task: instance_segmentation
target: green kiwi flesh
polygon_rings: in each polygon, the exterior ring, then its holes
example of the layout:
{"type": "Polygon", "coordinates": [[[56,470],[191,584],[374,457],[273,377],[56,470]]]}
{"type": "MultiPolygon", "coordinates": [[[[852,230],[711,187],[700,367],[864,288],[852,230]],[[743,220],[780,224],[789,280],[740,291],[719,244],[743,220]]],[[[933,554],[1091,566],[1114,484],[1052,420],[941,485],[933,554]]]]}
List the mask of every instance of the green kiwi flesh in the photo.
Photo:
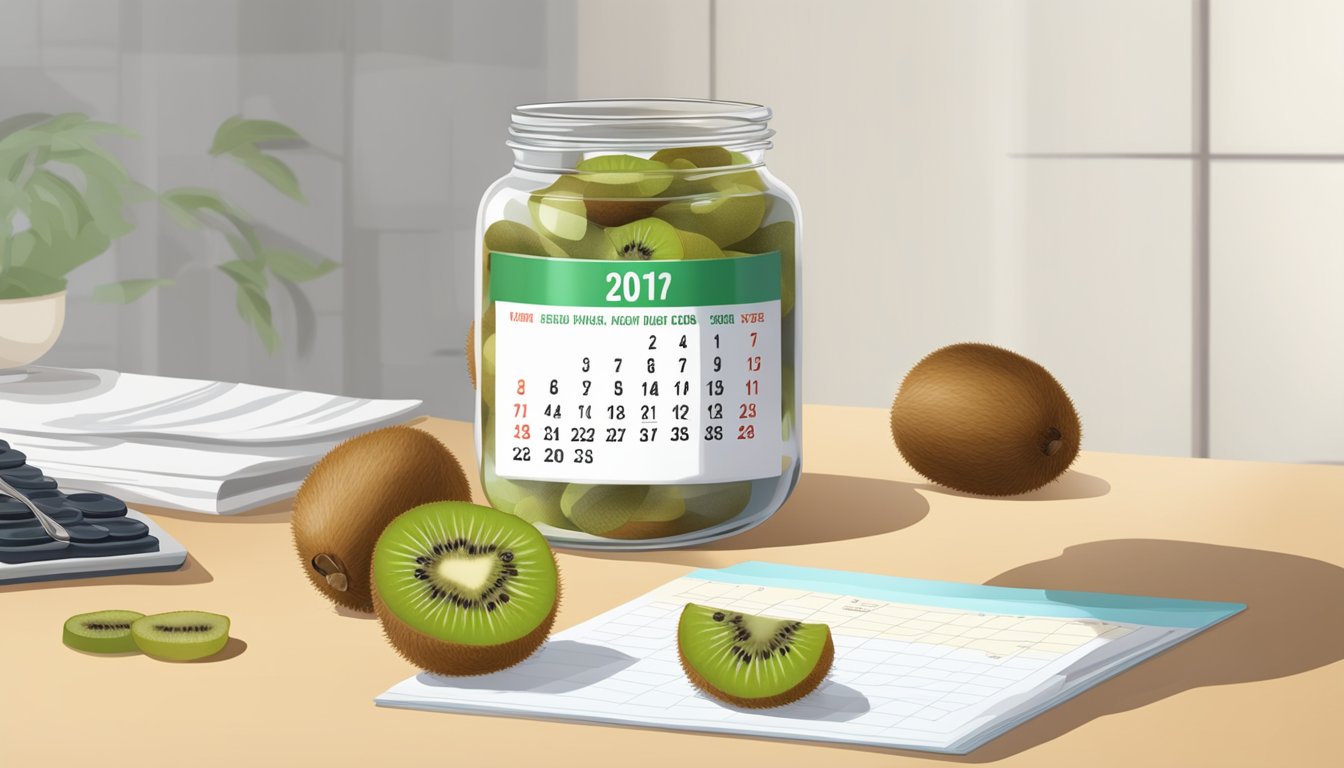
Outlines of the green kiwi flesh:
{"type": "Polygon", "coordinates": [[[83,652],[101,654],[133,653],[139,651],[131,635],[131,624],[145,615],[138,612],[122,610],[105,610],[72,616],[63,625],[63,643],[70,648],[83,652]]]}
{"type": "Polygon", "coordinates": [[[230,619],[223,615],[197,611],[177,611],[141,617],[132,623],[131,633],[135,646],[148,656],[169,661],[190,661],[213,656],[224,648],[229,639],[230,619]]]}
{"type": "Polygon", "coordinates": [[[730,251],[757,254],[779,251],[781,259],[781,314],[786,315],[792,311],[796,296],[795,227],[793,222],[781,221],[760,228],[748,237],[728,247],[730,251]]]}
{"type": "Polygon", "coordinates": [[[678,229],[704,235],[721,247],[743,240],[757,230],[765,214],[766,198],[761,191],[748,185],[714,179],[715,193],[668,202],[656,210],[654,215],[678,229]]]}
{"type": "Polygon", "coordinates": [[[917,472],[934,482],[962,492],[993,496],[1019,494],[1039,488],[1062,474],[1078,455],[1082,429],[1076,410],[1062,386],[1043,366],[1014,352],[990,345],[965,343],[937,349],[914,366],[903,381],[891,407],[891,429],[898,451],[917,472]]]}
{"type": "Polygon", "coordinates": [[[684,252],[681,239],[673,226],[657,218],[645,218],[626,225],[609,229],[606,233],[614,249],[615,257],[620,260],[646,261],[651,260],[682,260],[684,252]]]}
{"type": "Polygon", "coordinates": [[[442,675],[482,675],[511,666],[531,655],[546,639],[554,622],[560,591],[558,569],[546,539],[530,524],[504,512],[464,501],[428,503],[401,514],[386,527],[375,546],[372,569],[375,609],[388,641],[404,658],[423,669],[442,675]]]}
{"type": "Polygon", "coordinates": [[[683,669],[692,684],[713,697],[740,707],[761,708],[781,706],[796,701],[817,688],[828,674],[834,659],[834,643],[828,626],[760,616],[696,604],[686,604],[678,624],[678,650],[683,669]]]}

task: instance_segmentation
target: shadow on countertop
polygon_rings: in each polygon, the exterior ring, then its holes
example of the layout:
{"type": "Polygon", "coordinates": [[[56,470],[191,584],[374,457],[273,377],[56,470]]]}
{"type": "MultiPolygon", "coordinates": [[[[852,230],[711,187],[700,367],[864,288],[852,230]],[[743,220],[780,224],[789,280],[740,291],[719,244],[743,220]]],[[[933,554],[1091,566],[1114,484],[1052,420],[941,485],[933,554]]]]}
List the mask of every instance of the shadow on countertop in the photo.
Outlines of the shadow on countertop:
{"type": "Polygon", "coordinates": [[[916,490],[934,492],[943,495],[1011,502],[1026,502],[1080,500],[1105,496],[1111,489],[1110,483],[1103,478],[1069,469],[1054,480],[1038,489],[1022,494],[1003,496],[986,496],[962,492],[932,483],[927,483],[913,486],[916,490]]]}
{"type": "MultiPolygon", "coordinates": [[[[805,472],[787,502],[768,519],[755,528],[723,539],[684,548],[661,550],[656,553],[658,561],[703,567],[719,567],[721,558],[715,552],[755,550],[866,538],[896,531],[912,526],[925,519],[930,505],[911,483],[805,472]],[[835,514],[836,510],[863,510],[865,514],[835,514]]],[[[564,550],[568,555],[615,560],[649,560],[650,552],[608,552],[596,550],[564,550]]]]}
{"type": "Polygon", "coordinates": [[[1344,568],[1314,559],[1282,553],[1174,540],[1129,539],[1097,541],[1071,546],[1055,558],[1023,565],[988,580],[988,585],[1129,594],[1245,603],[1247,610],[1037,716],[966,756],[948,757],[909,753],[957,762],[980,763],[1002,759],[1057,738],[1099,717],[1136,709],[1193,688],[1268,680],[1298,674],[1344,660],[1344,611],[1344,568]]]}

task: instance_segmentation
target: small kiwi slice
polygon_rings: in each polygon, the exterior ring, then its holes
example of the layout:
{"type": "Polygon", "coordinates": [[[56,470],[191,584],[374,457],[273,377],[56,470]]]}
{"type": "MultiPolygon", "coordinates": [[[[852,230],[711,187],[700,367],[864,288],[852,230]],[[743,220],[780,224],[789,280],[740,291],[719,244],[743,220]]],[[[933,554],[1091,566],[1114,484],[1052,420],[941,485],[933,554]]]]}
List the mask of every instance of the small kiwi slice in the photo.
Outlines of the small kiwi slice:
{"type": "Polygon", "coordinates": [[[686,509],[685,502],[676,486],[660,485],[648,486],[648,492],[630,512],[628,522],[621,526],[604,534],[607,538],[626,539],[648,539],[674,535],[686,531],[686,526],[682,524],[686,509]]]}
{"type": "Polygon", "coordinates": [[[671,184],[672,178],[665,163],[652,159],[648,159],[626,154],[596,156],[580,161],[576,166],[578,179],[592,186],[595,196],[605,198],[647,198],[659,195],[671,184]]]}
{"type": "Polygon", "coordinates": [[[733,165],[732,154],[721,146],[696,146],[694,147],[681,147],[667,148],[657,151],[651,156],[651,160],[658,161],[669,165],[676,160],[683,160],[689,162],[698,168],[712,168],[733,165]]]}
{"type": "Polygon", "coordinates": [[[648,495],[649,487],[645,485],[620,485],[571,483],[564,489],[560,504],[563,515],[579,530],[598,536],[605,536],[630,522],[633,513],[648,495]]]}
{"type": "Polygon", "coordinates": [[[766,198],[759,190],[745,184],[713,178],[714,193],[668,202],[657,210],[654,215],[680,229],[704,235],[722,247],[745,239],[759,227],[763,219],[766,206],[766,198]]]}
{"type": "Polygon", "coordinates": [[[680,242],[683,253],[682,259],[689,260],[717,259],[725,257],[725,253],[711,239],[696,233],[677,230],[676,234],[680,242]]]}
{"type": "Polygon", "coordinates": [[[891,408],[891,429],[898,451],[915,470],[933,482],[967,493],[995,496],[1023,493],[1040,487],[1062,474],[1078,455],[1082,427],[1071,400],[1056,379],[1040,364],[1008,350],[987,344],[963,343],[937,349],[914,366],[904,379],[891,408]]]}
{"type": "Polygon", "coordinates": [[[485,231],[482,240],[482,259],[483,269],[482,294],[487,300],[489,296],[490,260],[488,255],[492,252],[549,257],[556,258],[568,258],[567,252],[526,225],[507,220],[494,221],[485,231]]]}
{"type": "Polygon", "coordinates": [[[545,235],[555,239],[557,244],[571,243],[582,240],[590,228],[584,198],[586,186],[582,181],[571,175],[561,176],[549,186],[530,195],[528,204],[533,223],[545,235]]]}
{"type": "Polygon", "coordinates": [[[795,224],[790,221],[780,221],[760,228],[746,238],[729,246],[729,250],[757,254],[779,251],[781,259],[781,315],[787,315],[794,308],[796,293],[795,253],[795,224]]]}
{"type": "Polygon", "coordinates": [[[374,606],[388,640],[403,657],[425,670],[444,675],[482,675],[512,666],[533,653],[548,636],[556,615],[560,586],[557,564],[545,539],[531,524],[493,508],[455,501],[427,504],[409,510],[390,522],[376,543],[372,567],[374,606]]]}
{"type": "Polygon", "coordinates": [[[682,242],[676,229],[665,221],[655,218],[647,218],[607,230],[606,234],[614,249],[615,258],[622,260],[675,260],[683,258],[684,252],[682,242]]]}
{"type": "Polygon", "coordinates": [[[146,616],[132,622],[131,633],[135,646],[148,655],[162,660],[175,661],[191,661],[214,655],[224,648],[229,639],[230,621],[228,617],[218,614],[195,611],[177,611],[146,616]]]}
{"type": "Polygon", "coordinates": [[[63,629],[63,643],[73,649],[88,653],[109,654],[137,652],[138,648],[131,636],[131,626],[134,621],[144,617],[142,613],[124,610],[105,610],[73,616],[65,622],[63,629]]]}
{"type": "Polygon", "coordinates": [[[408,508],[431,501],[471,498],[471,489],[464,471],[452,453],[430,434],[412,427],[394,426],[368,432],[341,443],[319,461],[297,491],[291,520],[294,543],[304,572],[316,588],[336,604],[368,613],[373,608],[368,576],[374,541],[387,522],[408,508]]]}
{"type": "Polygon", "coordinates": [[[829,627],[824,624],[808,624],[786,619],[772,618],[689,603],[682,611],[678,628],[678,647],[681,663],[690,682],[710,696],[740,707],[761,708],[781,706],[798,700],[818,687],[830,670],[834,657],[834,645],[829,627]]]}
{"type": "Polygon", "coordinates": [[[475,362],[474,339],[475,323],[473,319],[469,325],[464,346],[467,371],[473,389],[477,387],[476,379],[475,362]]]}

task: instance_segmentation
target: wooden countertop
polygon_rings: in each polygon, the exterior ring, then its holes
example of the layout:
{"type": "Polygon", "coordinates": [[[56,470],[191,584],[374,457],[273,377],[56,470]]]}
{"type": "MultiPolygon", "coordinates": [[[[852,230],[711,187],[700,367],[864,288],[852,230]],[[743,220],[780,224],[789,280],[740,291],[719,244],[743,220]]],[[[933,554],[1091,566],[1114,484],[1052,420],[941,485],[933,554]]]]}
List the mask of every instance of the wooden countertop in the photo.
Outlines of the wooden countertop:
{"type": "MultiPolygon", "coordinates": [[[[927,485],[899,459],[882,410],[812,406],[804,410],[804,476],[789,503],[764,525],[737,537],[692,549],[637,553],[559,552],[566,593],[556,628],[561,630],[700,566],[719,567],[750,559],[987,584],[1143,594],[1247,603],[1245,613],[1076,697],[964,757],[640,729],[376,708],[371,699],[414,671],[386,645],[375,618],[338,611],[307,584],[292,548],[286,504],[230,518],[144,508],[192,552],[180,572],[0,587],[6,672],[0,679],[0,765],[378,766],[441,765],[872,765],[1000,762],[1013,765],[1323,765],[1337,760],[1344,660],[1344,467],[1163,458],[1086,452],[1060,481],[1028,496],[997,500],[964,496],[927,485]],[[72,652],[60,643],[61,625],[72,614],[108,608],[153,612],[192,608],[231,615],[235,639],[216,660],[172,665],[137,656],[103,658],[72,652]]],[[[474,466],[470,424],[425,418],[417,424],[440,437],[470,468],[474,466]]]]}

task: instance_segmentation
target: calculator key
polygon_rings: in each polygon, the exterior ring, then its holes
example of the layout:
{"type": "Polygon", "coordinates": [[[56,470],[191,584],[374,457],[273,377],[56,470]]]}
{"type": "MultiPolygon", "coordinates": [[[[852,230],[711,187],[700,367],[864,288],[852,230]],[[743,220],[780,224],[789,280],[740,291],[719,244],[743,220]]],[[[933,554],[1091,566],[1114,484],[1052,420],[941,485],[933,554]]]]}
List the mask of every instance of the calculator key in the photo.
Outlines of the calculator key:
{"type": "Polygon", "coordinates": [[[93,519],[101,518],[124,517],[127,511],[126,505],[120,500],[108,495],[99,493],[74,493],[66,496],[65,502],[77,508],[87,517],[93,519]]]}
{"type": "Polygon", "coordinates": [[[37,524],[28,526],[0,529],[0,546],[13,547],[20,547],[34,545],[52,541],[51,537],[37,524]]]}
{"type": "Polygon", "coordinates": [[[96,525],[107,530],[109,540],[118,541],[124,541],[133,540],[148,535],[149,529],[147,525],[140,521],[128,518],[109,518],[107,519],[99,519],[96,525]]]}
{"type": "MultiPolygon", "coordinates": [[[[0,529],[9,528],[20,528],[34,525],[38,525],[36,519],[28,509],[20,504],[21,512],[13,512],[7,509],[0,513],[0,529]]],[[[83,514],[73,507],[49,507],[40,504],[39,507],[58,523],[64,526],[81,524],[85,522],[83,514]]]]}
{"type": "Polygon", "coordinates": [[[78,525],[66,526],[66,530],[70,537],[70,542],[87,543],[101,542],[109,540],[109,530],[99,525],[85,523],[78,525]]]}
{"type": "Polygon", "coordinates": [[[8,469],[22,466],[26,463],[27,455],[7,446],[0,450],[0,469],[8,469]]]}
{"type": "Polygon", "coordinates": [[[14,564],[58,559],[70,556],[70,544],[48,540],[44,543],[39,543],[31,546],[11,547],[0,541],[0,562],[14,564]]]}
{"type": "Polygon", "coordinates": [[[72,557],[97,557],[154,552],[159,551],[159,541],[154,536],[145,536],[131,541],[117,541],[109,540],[91,543],[77,542],[72,541],[69,545],[72,557]]]}

